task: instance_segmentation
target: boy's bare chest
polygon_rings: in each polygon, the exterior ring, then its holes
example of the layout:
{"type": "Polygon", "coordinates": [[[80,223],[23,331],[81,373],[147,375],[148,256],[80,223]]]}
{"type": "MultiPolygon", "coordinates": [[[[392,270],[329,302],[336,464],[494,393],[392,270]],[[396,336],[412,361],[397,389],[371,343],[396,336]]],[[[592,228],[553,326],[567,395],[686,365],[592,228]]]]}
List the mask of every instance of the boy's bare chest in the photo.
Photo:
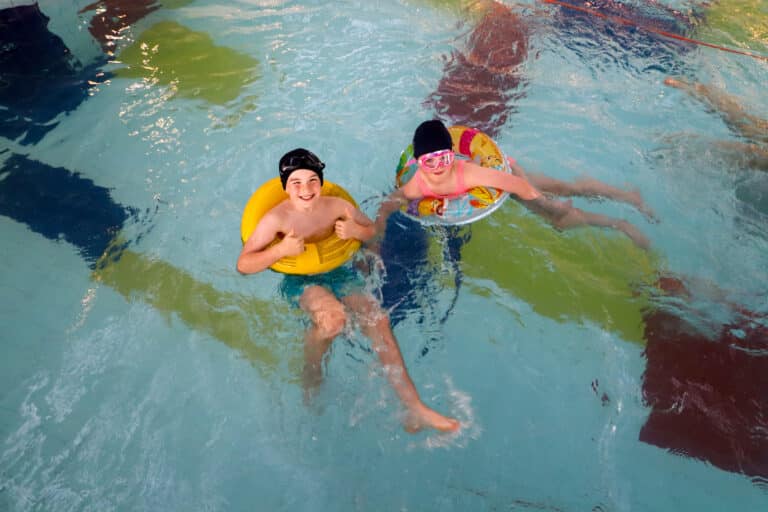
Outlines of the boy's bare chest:
{"type": "Polygon", "coordinates": [[[286,213],[281,223],[285,232],[293,231],[297,236],[304,238],[308,242],[315,242],[323,239],[330,235],[334,228],[334,224],[338,217],[335,212],[329,209],[319,209],[311,212],[290,212],[286,213]]]}

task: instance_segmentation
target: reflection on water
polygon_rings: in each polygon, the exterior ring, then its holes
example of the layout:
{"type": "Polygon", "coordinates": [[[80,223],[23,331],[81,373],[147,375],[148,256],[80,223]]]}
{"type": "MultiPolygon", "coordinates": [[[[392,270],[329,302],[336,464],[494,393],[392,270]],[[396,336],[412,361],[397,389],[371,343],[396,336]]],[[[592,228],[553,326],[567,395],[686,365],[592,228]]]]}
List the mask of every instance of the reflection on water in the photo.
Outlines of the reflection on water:
{"type": "Polygon", "coordinates": [[[194,0],[99,0],[82,8],[78,13],[82,14],[87,13],[93,15],[89,22],[88,28],[90,33],[101,45],[105,53],[112,54],[117,42],[125,37],[126,29],[153,12],[161,8],[177,8],[190,4],[194,0]]]}
{"type": "Polygon", "coordinates": [[[24,145],[37,143],[50,131],[58,125],[62,113],[74,111],[87,97],[92,86],[107,79],[98,69],[100,63],[94,63],[84,67],[65,45],[60,37],[48,29],[49,19],[36,4],[3,9],[0,5],[0,136],[24,145]]]}
{"type": "Polygon", "coordinates": [[[216,44],[208,34],[191,30],[174,21],[162,21],[143,31],[131,45],[120,51],[119,62],[128,67],[122,67],[115,73],[118,77],[143,79],[146,83],[169,86],[174,93],[181,97],[200,99],[213,104],[221,105],[237,99],[245,88],[259,78],[259,62],[253,57],[216,44]]]}

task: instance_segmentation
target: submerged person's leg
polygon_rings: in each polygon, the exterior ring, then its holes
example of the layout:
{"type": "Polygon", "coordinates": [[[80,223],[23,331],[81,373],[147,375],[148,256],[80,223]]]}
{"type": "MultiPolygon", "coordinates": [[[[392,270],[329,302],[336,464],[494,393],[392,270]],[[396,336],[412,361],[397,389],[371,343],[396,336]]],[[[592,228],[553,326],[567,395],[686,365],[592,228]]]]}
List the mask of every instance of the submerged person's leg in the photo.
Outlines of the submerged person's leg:
{"type": "Polygon", "coordinates": [[[342,330],[346,322],[346,315],[344,307],[330,291],[318,285],[313,285],[306,288],[299,299],[299,303],[302,309],[310,317],[311,325],[305,333],[304,345],[305,364],[303,374],[303,381],[306,398],[310,397],[313,390],[317,388],[322,381],[322,360],[333,340],[342,330]]]}
{"type": "Polygon", "coordinates": [[[668,77],[664,82],[666,85],[680,89],[702,102],[718,114],[729,127],[743,136],[759,143],[768,143],[768,120],[749,114],[740,103],[736,97],[712,86],[699,83],[691,83],[681,78],[668,77]]]}
{"type": "Polygon", "coordinates": [[[639,211],[650,218],[654,218],[652,211],[646,206],[639,191],[635,189],[621,189],[607,184],[591,177],[581,177],[571,182],[566,182],[542,175],[530,174],[533,184],[544,192],[564,197],[582,197],[605,198],[623,202],[633,206],[639,211]]]}
{"type": "Polygon", "coordinates": [[[752,169],[764,171],[768,171],[768,147],[762,147],[756,144],[733,141],[717,141],[713,144],[731,156],[732,160],[745,167],[752,169]]]}
{"type": "Polygon", "coordinates": [[[650,246],[650,241],[641,231],[629,222],[604,215],[585,211],[572,206],[570,201],[559,201],[543,197],[530,201],[523,201],[524,205],[533,212],[543,217],[558,229],[569,229],[582,226],[606,227],[616,229],[624,233],[640,248],[647,250],[650,246]]]}
{"type": "Polygon", "coordinates": [[[604,215],[585,211],[577,208],[572,208],[570,212],[553,224],[560,229],[569,229],[575,227],[588,225],[591,226],[612,228],[621,231],[626,235],[639,247],[646,250],[650,248],[650,241],[639,229],[629,222],[604,215]]]}
{"type": "Polygon", "coordinates": [[[343,299],[344,303],[354,312],[358,323],[364,334],[371,339],[373,348],[377,354],[385,370],[386,375],[401,402],[407,410],[407,415],[404,421],[404,428],[410,432],[416,432],[425,428],[432,428],[442,431],[456,431],[461,424],[456,420],[442,415],[426,406],[421,400],[415,386],[408,373],[397,342],[391,329],[389,319],[386,314],[371,297],[360,294],[352,294],[343,299]]]}
{"type": "Polygon", "coordinates": [[[510,157],[509,163],[515,173],[524,177],[539,190],[544,193],[564,197],[582,197],[605,198],[623,202],[633,206],[650,219],[655,219],[653,212],[644,202],[640,193],[637,189],[621,189],[590,177],[582,177],[570,182],[561,180],[539,173],[524,171],[510,157]]]}

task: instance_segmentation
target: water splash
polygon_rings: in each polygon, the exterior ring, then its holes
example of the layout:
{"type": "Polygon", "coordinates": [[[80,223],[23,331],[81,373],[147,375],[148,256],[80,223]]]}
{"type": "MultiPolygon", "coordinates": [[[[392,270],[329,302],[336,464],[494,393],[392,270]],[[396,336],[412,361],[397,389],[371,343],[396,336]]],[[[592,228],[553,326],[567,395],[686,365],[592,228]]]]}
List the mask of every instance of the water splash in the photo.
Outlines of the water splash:
{"type": "MultiPolygon", "coordinates": [[[[472,398],[469,394],[456,388],[451,378],[446,376],[444,382],[447,391],[445,400],[449,403],[449,415],[459,421],[461,425],[457,431],[452,433],[441,433],[434,431],[425,431],[425,436],[408,444],[408,449],[426,449],[430,450],[444,448],[465,448],[471,440],[477,440],[482,432],[482,427],[476,420],[476,416],[471,404],[472,398]]],[[[428,389],[435,387],[431,384],[428,389]]]]}

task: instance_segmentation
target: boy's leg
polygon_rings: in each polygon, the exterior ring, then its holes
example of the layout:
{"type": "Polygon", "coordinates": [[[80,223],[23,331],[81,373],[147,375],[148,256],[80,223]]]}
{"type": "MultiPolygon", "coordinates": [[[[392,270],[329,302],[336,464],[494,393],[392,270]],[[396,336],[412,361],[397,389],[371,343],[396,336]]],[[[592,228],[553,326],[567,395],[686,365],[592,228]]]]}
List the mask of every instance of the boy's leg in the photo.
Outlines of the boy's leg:
{"type": "Polygon", "coordinates": [[[352,294],[341,300],[354,312],[357,321],[364,334],[372,340],[372,345],[378,356],[384,368],[388,379],[400,400],[407,410],[407,417],[405,421],[405,429],[410,432],[415,432],[428,427],[443,431],[453,431],[458,429],[460,425],[458,421],[440,414],[426,406],[421,400],[414,384],[407,372],[400,350],[391,328],[389,318],[372,297],[361,294],[352,294]]]}
{"type": "Polygon", "coordinates": [[[305,334],[305,345],[304,349],[305,361],[303,376],[305,391],[308,395],[322,382],[322,360],[332,341],[342,330],[346,322],[346,315],[344,307],[330,291],[318,285],[307,286],[299,300],[299,304],[303,311],[310,317],[311,325],[305,334]]]}

